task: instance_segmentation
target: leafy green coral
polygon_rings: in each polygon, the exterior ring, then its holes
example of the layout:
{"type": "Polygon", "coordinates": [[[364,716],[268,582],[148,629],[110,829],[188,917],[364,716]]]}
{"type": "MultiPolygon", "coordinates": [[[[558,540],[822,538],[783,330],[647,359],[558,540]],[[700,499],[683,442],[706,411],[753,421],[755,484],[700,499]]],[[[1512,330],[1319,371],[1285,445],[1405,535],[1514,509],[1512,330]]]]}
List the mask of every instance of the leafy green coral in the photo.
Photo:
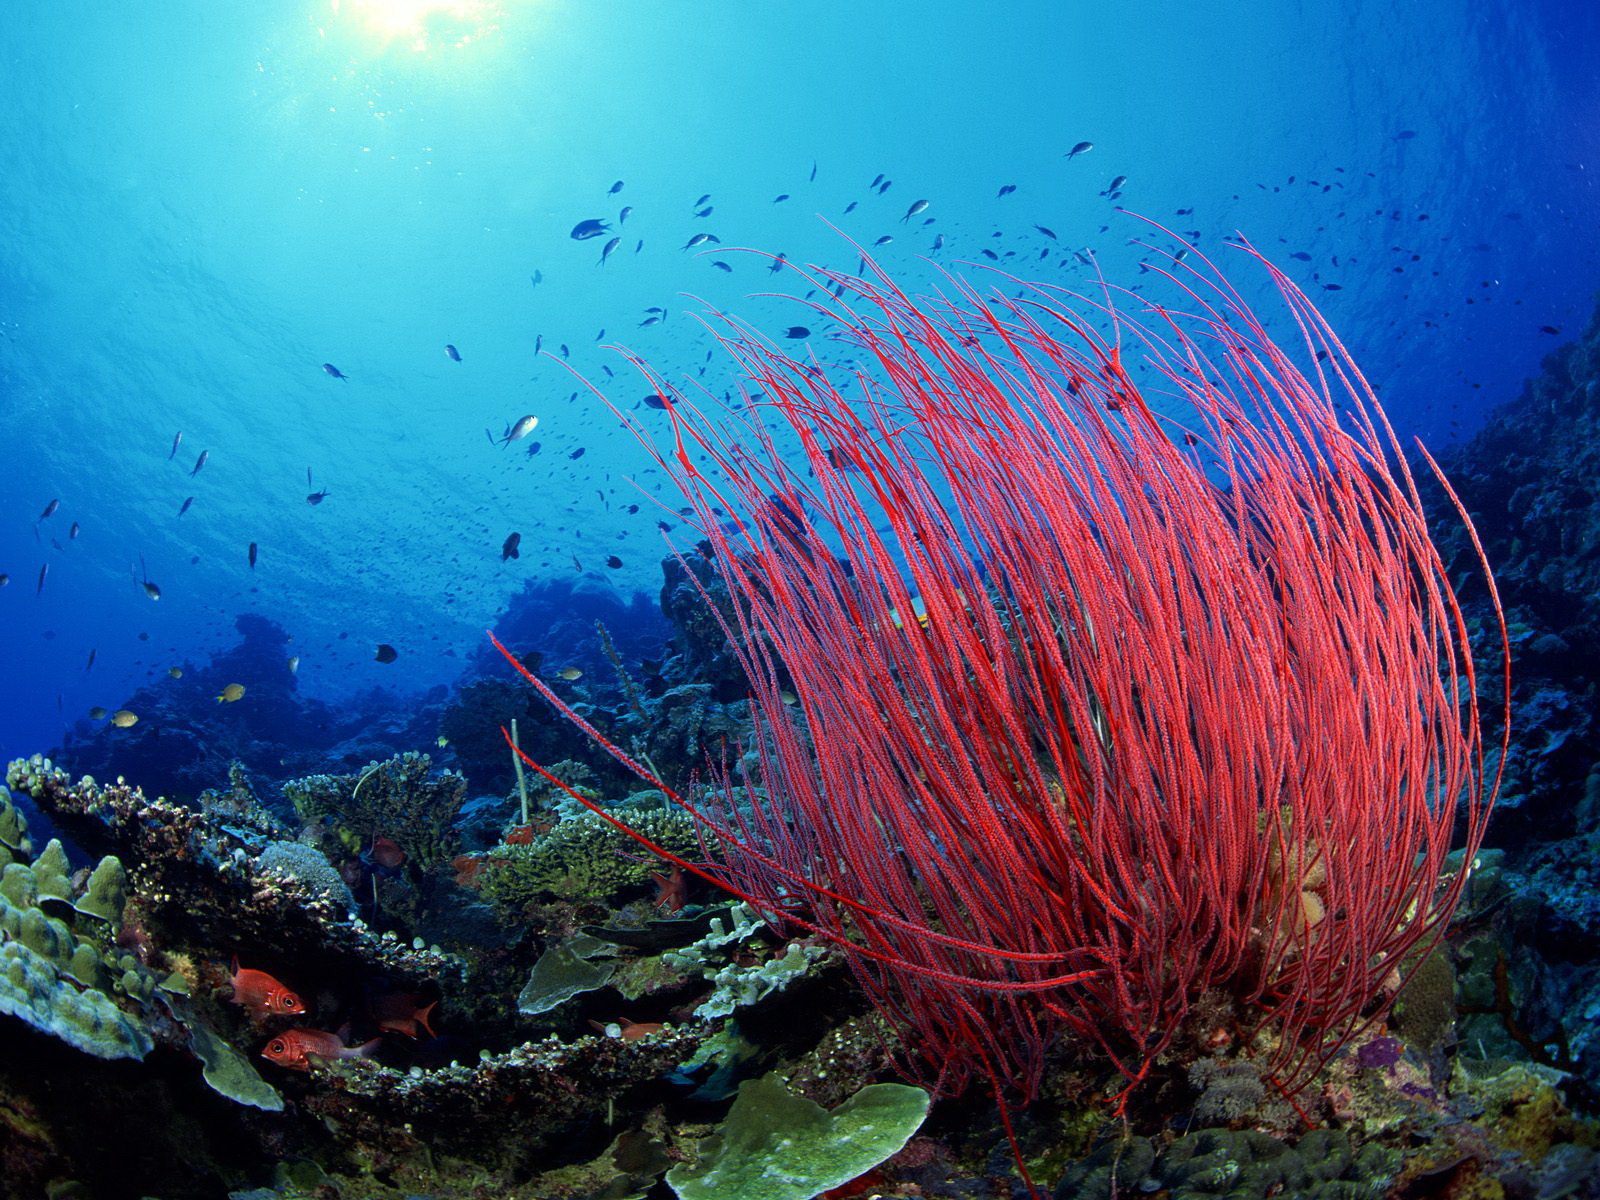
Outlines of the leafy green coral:
{"type": "MultiPolygon", "coordinates": [[[[656,860],[638,855],[638,844],[596,814],[587,811],[563,821],[530,844],[499,847],[487,858],[479,886],[484,896],[502,909],[514,911],[543,899],[606,900],[629,888],[647,883],[662,867],[656,860]]],[[[698,846],[693,820],[680,811],[666,812],[655,808],[626,810],[625,820],[636,830],[673,853],[689,854],[698,846]]]]}
{"type": "Polygon", "coordinates": [[[189,1023],[190,1047],[202,1063],[204,1080],[213,1090],[241,1104],[269,1111],[282,1111],[283,1099],[276,1089],[266,1083],[245,1056],[198,1021],[189,1023]]]}
{"type": "Polygon", "coordinates": [[[595,938],[581,934],[559,945],[548,948],[536,963],[518,999],[518,1010],[526,1015],[538,1015],[551,1011],[576,995],[606,986],[616,969],[616,964],[610,961],[592,962],[595,956],[613,948],[595,938]]]}
{"type": "Polygon", "coordinates": [[[327,821],[352,851],[365,847],[378,835],[392,839],[419,868],[426,870],[454,854],[457,842],[451,827],[467,796],[465,777],[448,769],[432,775],[432,760],[427,754],[408,752],[381,763],[373,761],[357,775],[313,775],[284,784],[284,793],[303,819],[327,821]]]}
{"type": "Polygon", "coordinates": [[[667,1182],[682,1200],[807,1200],[850,1181],[898,1153],[921,1125],[929,1110],[930,1095],[922,1089],[901,1084],[871,1084],[831,1111],[790,1092],[777,1074],[743,1083],[731,1111],[716,1133],[701,1142],[696,1162],[679,1165],[667,1172],[667,1182]]]}

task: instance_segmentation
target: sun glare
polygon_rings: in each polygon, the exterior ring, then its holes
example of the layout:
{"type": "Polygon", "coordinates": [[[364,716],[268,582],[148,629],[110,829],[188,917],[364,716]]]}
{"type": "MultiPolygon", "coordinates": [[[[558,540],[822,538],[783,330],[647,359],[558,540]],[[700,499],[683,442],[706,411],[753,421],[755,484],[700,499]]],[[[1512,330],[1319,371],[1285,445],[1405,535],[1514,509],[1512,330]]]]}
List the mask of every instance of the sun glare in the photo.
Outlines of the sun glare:
{"type": "Polygon", "coordinates": [[[385,48],[401,48],[420,53],[439,48],[464,47],[497,31],[500,6],[492,0],[330,0],[334,16],[352,22],[367,36],[378,41],[385,48]]]}

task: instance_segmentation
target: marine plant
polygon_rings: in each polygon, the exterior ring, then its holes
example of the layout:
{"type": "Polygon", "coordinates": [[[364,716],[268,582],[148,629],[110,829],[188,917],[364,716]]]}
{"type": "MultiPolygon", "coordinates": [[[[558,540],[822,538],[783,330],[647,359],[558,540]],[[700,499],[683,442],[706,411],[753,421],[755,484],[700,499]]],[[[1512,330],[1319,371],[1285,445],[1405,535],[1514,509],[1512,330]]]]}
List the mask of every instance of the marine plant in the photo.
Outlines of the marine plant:
{"type": "MultiPolygon", "coordinates": [[[[1307,298],[1268,263],[1300,352],[1284,350],[1211,263],[1198,270],[1170,262],[1187,313],[1129,298],[1090,302],[1044,286],[986,297],[961,284],[952,298],[912,299],[884,277],[811,279],[846,296],[828,311],[861,354],[848,370],[793,358],[731,322],[723,340],[762,397],[744,418],[711,419],[662,379],[673,443],[656,454],[691,503],[735,612],[721,627],[747,675],[757,733],[706,802],[677,794],[617,746],[610,753],[692,813],[718,853],[684,867],[752,904],[776,924],[832,941],[901,1038],[904,1071],[938,1093],[985,1078],[999,1096],[1033,1097],[1051,1045],[1066,1033],[1122,1074],[1121,1104],[1169,1052],[1230,1044],[1257,1058],[1275,1089],[1290,1097],[1394,997],[1454,911],[1467,875],[1445,861],[1458,824],[1471,864],[1499,785],[1485,774],[1472,646],[1401,445],[1351,356],[1307,298]]],[[[528,682],[594,738],[602,736],[536,676],[528,682]]]]}

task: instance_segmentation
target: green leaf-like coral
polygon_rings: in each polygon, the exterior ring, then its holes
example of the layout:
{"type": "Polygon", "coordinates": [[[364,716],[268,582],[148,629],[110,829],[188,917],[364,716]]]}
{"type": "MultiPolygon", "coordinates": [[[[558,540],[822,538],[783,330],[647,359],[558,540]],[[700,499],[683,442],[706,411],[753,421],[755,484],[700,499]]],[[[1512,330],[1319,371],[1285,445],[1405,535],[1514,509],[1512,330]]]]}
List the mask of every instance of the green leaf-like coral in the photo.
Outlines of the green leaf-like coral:
{"type": "Polygon", "coordinates": [[[681,1200],[809,1200],[870,1170],[901,1150],[926,1118],[931,1098],[923,1089],[900,1084],[871,1084],[831,1111],[790,1092],[777,1074],[741,1084],[739,1094],[719,1131],[701,1142],[698,1162],[674,1167],[665,1178],[681,1200]]]}

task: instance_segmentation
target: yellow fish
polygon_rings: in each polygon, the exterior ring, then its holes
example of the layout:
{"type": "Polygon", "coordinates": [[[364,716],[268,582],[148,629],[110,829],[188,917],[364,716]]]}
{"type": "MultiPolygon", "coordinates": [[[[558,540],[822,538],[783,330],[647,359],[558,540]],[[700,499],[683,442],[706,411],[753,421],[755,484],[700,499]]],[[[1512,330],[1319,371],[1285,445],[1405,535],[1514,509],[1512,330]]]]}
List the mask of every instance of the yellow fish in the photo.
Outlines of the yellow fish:
{"type": "Polygon", "coordinates": [[[581,669],[574,667],[568,667],[563,669],[559,672],[560,678],[569,682],[575,682],[579,680],[583,677],[583,673],[581,669]]]}
{"type": "Polygon", "coordinates": [[[183,672],[181,668],[175,666],[170,668],[167,673],[172,679],[181,679],[183,675],[183,672]]]}
{"type": "Polygon", "coordinates": [[[236,683],[228,684],[216,698],[218,703],[230,703],[238,701],[246,693],[243,685],[236,683]]]}
{"type": "Polygon", "coordinates": [[[112,714],[111,719],[112,724],[120,728],[129,728],[138,722],[138,716],[130,710],[122,709],[112,714]]]}
{"type": "Polygon", "coordinates": [[[290,675],[296,674],[300,660],[299,655],[289,657],[287,664],[290,675]]]}

